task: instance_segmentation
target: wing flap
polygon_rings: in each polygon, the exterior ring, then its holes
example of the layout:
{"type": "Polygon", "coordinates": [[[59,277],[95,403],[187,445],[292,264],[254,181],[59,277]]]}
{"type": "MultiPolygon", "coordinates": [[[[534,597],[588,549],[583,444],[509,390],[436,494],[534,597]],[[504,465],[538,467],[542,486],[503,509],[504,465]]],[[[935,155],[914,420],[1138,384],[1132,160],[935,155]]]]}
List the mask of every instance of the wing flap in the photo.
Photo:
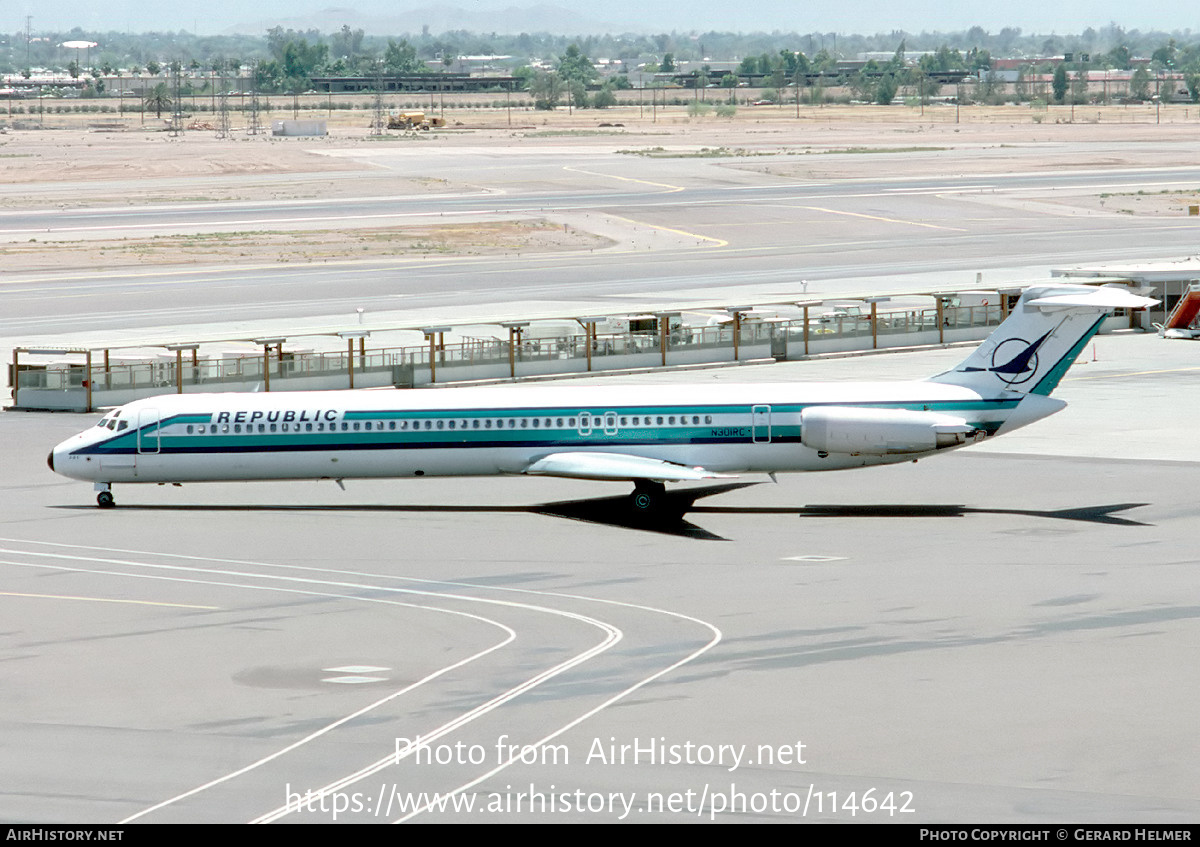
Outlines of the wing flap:
{"type": "Polygon", "coordinates": [[[658,481],[685,481],[707,479],[733,478],[734,475],[715,473],[698,466],[690,466],[658,459],[627,454],[602,452],[564,452],[546,455],[529,464],[522,472],[531,475],[542,475],[581,479],[629,481],[643,479],[658,481]]]}

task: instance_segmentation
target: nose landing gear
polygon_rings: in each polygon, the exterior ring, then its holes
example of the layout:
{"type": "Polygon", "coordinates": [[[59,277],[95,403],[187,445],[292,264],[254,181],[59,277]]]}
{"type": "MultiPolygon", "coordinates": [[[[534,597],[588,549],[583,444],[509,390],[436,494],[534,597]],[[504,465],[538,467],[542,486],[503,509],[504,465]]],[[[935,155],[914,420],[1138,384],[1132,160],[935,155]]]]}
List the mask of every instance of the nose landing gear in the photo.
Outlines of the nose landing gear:
{"type": "Polygon", "coordinates": [[[111,508],[116,504],[111,489],[110,483],[96,483],[94,487],[97,492],[97,505],[101,508],[111,508]]]}

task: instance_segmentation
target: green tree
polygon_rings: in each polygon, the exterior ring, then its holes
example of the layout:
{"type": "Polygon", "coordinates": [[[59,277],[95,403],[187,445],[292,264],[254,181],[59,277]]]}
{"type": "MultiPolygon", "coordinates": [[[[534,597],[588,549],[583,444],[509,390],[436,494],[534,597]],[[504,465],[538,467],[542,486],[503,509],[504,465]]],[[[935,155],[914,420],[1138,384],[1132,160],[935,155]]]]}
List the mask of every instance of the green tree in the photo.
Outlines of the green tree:
{"type": "Polygon", "coordinates": [[[814,55],[811,63],[813,70],[819,73],[831,73],[835,71],[837,66],[837,59],[824,48],[814,55]]]}
{"type": "Polygon", "coordinates": [[[323,44],[311,44],[305,39],[290,40],[284,45],[281,64],[284,77],[288,79],[296,79],[307,80],[326,60],[328,47],[323,44]]]}
{"type": "Polygon", "coordinates": [[[733,104],[735,100],[735,90],[738,83],[738,79],[733,73],[727,73],[722,76],[721,83],[722,87],[729,89],[729,103],[733,104]]]}
{"type": "Polygon", "coordinates": [[[605,109],[616,105],[616,99],[613,88],[612,82],[607,82],[593,95],[591,103],[592,107],[598,109],[605,109]]]}
{"type": "Polygon", "coordinates": [[[1113,68],[1126,70],[1130,68],[1131,53],[1129,47],[1122,44],[1114,47],[1108,52],[1102,61],[1113,68]]]}
{"type": "Polygon", "coordinates": [[[851,77],[848,84],[857,100],[867,100],[874,101],[879,73],[878,63],[870,59],[866,64],[857,70],[851,77]]]}
{"type": "Polygon", "coordinates": [[[389,39],[383,57],[385,72],[391,74],[410,74],[419,72],[426,69],[424,64],[418,57],[416,48],[409,43],[406,39],[402,39],[398,42],[389,39]]]}
{"type": "Polygon", "coordinates": [[[1187,73],[1184,78],[1184,81],[1189,93],[1190,98],[1193,103],[1200,102],[1200,73],[1187,73]]]}
{"type": "Polygon", "coordinates": [[[588,104],[587,89],[583,82],[578,79],[565,80],[569,98],[569,103],[575,108],[587,108],[588,104]]]}
{"type": "Polygon", "coordinates": [[[919,61],[919,66],[925,73],[946,72],[966,69],[966,65],[960,52],[956,50],[951,50],[948,45],[942,45],[935,53],[922,56],[919,61]]]}
{"type": "Polygon", "coordinates": [[[988,70],[991,68],[991,56],[989,50],[978,48],[972,48],[968,53],[965,60],[968,68],[973,71],[988,70]]]}
{"type": "Polygon", "coordinates": [[[983,102],[993,105],[999,105],[1004,102],[1003,85],[998,74],[990,70],[982,75],[979,88],[979,95],[983,102]]]}
{"type": "Polygon", "coordinates": [[[1132,98],[1139,100],[1145,100],[1149,99],[1149,88],[1151,80],[1151,74],[1143,67],[1138,67],[1131,76],[1129,91],[1132,98]]]}
{"type": "Polygon", "coordinates": [[[529,81],[529,91],[534,98],[535,108],[541,110],[554,110],[560,102],[564,89],[564,82],[556,71],[537,71],[529,81]]]}
{"type": "Polygon", "coordinates": [[[1028,79],[1024,68],[1020,68],[1014,86],[1014,93],[1016,102],[1020,103],[1027,102],[1030,98],[1030,89],[1028,79]]]}
{"type": "Polygon", "coordinates": [[[1070,89],[1072,103],[1077,104],[1086,103],[1088,99],[1088,86],[1085,71],[1077,71],[1072,78],[1070,89]]]}
{"type": "Polygon", "coordinates": [[[876,83],[874,99],[877,104],[882,105],[890,105],[896,96],[898,89],[898,83],[895,74],[888,72],[882,75],[876,83]]]}
{"type": "Polygon", "coordinates": [[[1060,104],[1064,102],[1068,89],[1069,82],[1066,68],[1064,63],[1060,62],[1055,68],[1052,80],[1052,89],[1054,100],[1060,104]]]}
{"type": "Polygon", "coordinates": [[[362,44],[365,34],[363,29],[351,30],[348,25],[343,25],[340,31],[331,35],[330,40],[331,55],[338,58],[352,59],[362,51],[362,44]]]}
{"type": "Polygon", "coordinates": [[[594,65],[583,52],[578,44],[572,43],[560,58],[557,70],[559,76],[565,80],[577,80],[586,84],[595,79],[598,75],[594,65]]]}
{"type": "Polygon", "coordinates": [[[162,112],[172,108],[173,102],[167,85],[164,81],[157,84],[146,93],[143,99],[144,108],[155,111],[156,117],[161,118],[162,112]]]}
{"type": "Polygon", "coordinates": [[[931,97],[936,96],[941,86],[937,82],[930,78],[924,69],[919,66],[910,70],[908,77],[910,83],[914,88],[921,104],[924,105],[929,103],[931,97]]]}
{"type": "Polygon", "coordinates": [[[1153,63],[1160,68],[1173,67],[1177,47],[1174,39],[1169,39],[1167,43],[1153,51],[1151,58],[1153,63]]]}

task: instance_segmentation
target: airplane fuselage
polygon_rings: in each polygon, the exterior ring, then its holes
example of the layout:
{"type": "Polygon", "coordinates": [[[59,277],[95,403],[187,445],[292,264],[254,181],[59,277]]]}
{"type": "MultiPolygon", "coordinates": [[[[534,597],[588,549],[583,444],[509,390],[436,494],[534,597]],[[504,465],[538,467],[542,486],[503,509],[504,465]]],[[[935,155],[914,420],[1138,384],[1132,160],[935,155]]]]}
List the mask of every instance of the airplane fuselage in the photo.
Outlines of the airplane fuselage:
{"type": "Polygon", "coordinates": [[[567,452],[630,453],[724,473],[832,470],[913,459],[913,453],[886,455],[823,454],[801,443],[801,411],[818,406],[847,406],[946,413],[965,420],[991,435],[1007,420],[1021,398],[1015,396],[985,397],[964,387],[927,382],[902,383],[835,383],[687,386],[503,386],[414,391],[350,391],[166,395],[133,402],[106,416],[100,424],[55,447],[51,467],[68,477],[104,482],[169,482],[488,475],[524,472],[542,456],[567,452]]]}
{"type": "Polygon", "coordinates": [[[114,506],[111,484],[253,480],[387,478],[520,474],[634,482],[630,506],[643,517],[682,514],[665,499],[665,483],[728,477],[735,474],[838,470],[914,460],[1016,429],[1061,410],[1066,403],[1048,396],[1113,308],[1143,308],[1155,302],[1120,288],[1049,285],[1027,289],[1001,325],[958,366],[922,381],[887,383],[838,383],[618,385],[506,385],[452,389],[165,395],[132,402],[106,415],[98,425],[54,447],[49,458],[50,469],[69,477],[94,481],[100,507],[114,506]]]}

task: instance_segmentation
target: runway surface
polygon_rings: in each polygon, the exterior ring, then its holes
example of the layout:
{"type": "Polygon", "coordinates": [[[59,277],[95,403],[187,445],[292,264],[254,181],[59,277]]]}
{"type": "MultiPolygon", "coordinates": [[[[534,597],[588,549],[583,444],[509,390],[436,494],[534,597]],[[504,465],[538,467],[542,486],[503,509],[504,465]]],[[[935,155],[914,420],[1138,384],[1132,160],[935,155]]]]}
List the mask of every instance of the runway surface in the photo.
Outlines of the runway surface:
{"type": "MultiPolygon", "coordinates": [[[[623,526],[604,501],[626,491],[619,485],[530,478],[327,483],[117,486],[118,509],[98,511],[88,486],[51,475],[45,452],[94,416],[8,413],[0,417],[4,512],[0,519],[0,698],[0,819],[28,821],[638,821],[1175,822],[1200,816],[1193,678],[1200,632],[1192,538],[1200,509],[1192,496],[1200,455],[1185,433],[1196,413],[1194,345],[1128,336],[1103,338],[1058,390],[1068,410],[1011,437],[929,461],[855,473],[799,475],[702,498],[683,524],[654,531],[623,526]]],[[[965,354],[954,350],[692,373],[697,382],[915,377],[939,371],[965,354]]]]}
{"type": "MultiPolygon", "coordinates": [[[[97,416],[3,413],[0,427],[0,820],[41,822],[444,821],[615,821],[1192,822],[1200,816],[1193,696],[1200,618],[1195,570],[1197,345],[1126,336],[1098,338],[1056,393],[1072,404],[1061,414],[1007,437],[931,461],[847,474],[783,477],[702,497],[684,523],[655,530],[628,526],[611,502],[625,486],[537,478],[371,482],[116,487],[118,509],[99,511],[88,486],[52,475],[45,453],[97,416]]],[[[1079,194],[1191,188],[1200,174],[1193,166],[1069,168],[1069,144],[1032,149],[1055,165],[971,172],[970,163],[999,151],[887,154],[855,179],[807,179],[702,159],[650,159],[616,153],[617,143],[367,154],[371,173],[411,177],[453,169],[457,182],[445,195],[395,198],[377,191],[332,202],[257,202],[0,213],[0,239],[65,238],[243,229],[301,229],[542,216],[614,238],[615,249],[586,254],[409,258],[319,265],[99,269],[0,275],[0,348],[46,341],[64,345],[231,328],[258,336],[367,309],[366,322],[399,315],[431,324],[603,307],[623,312],[699,299],[745,300],[824,296],[956,287],[1045,278],[1052,265],[1169,258],[1194,252],[1195,219],[1114,215],[1056,202],[1079,194]]],[[[957,363],[964,350],[642,376],[641,380],[704,382],[923,377],[957,363]]],[[[1190,143],[1138,148],[1158,161],[1189,161],[1190,143]]],[[[813,158],[787,153],[768,164],[793,170],[813,158]]],[[[182,192],[204,180],[179,180],[162,188],[182,192]]]]}
{"type": "MultiPolygon", "coordinates": [[[[972,285],[978,272],[992,286],[1071,264],[1160,259],[1194,252],[1195,218],[1125,215],[1078,207],[1068,202],[1079,195],[1173,191],[1195,186],[1200,170],[1193,166],[1046,168],[1045,158],[1061,154],[1059,145],[1030,148],[1028,169],[971,174],[972,151],[878,155],[863,165],[864,176],[850,179],[806,179],[755,171],[746,160],[652,159],[622,154],[613,144],[605,147],[533,147],[518,154],[501,149],[341,151],[367,165],[406,177],[454,173],[456,189],[440,195],[339,197],[323,200],[163,204],[146,207],[0,212],[0,240],[140,237],[168,234],[352,228],[537,217],[603,235],[615,243],[611,250],[514,256],[413,256],[394,259],[212,267],[154,267],[7,274],[0,277],[0,337],[10,346],[48,339],[107,346],[127,331],[154,340],[188,325],[223,323],[232,328],[275,333],[290,320],[366,311],[368,323],[401,314],[437,324],[450,319],[465,305],[498,318],[520,318],[555,303],[563,315],[585,307],[618,311],[665,307],[698,297],[739,301],[843,296],[972,285]],[[944,161],[942,175],[908,174],[912,160],[944,161]]],[[[790,173],[815,157],[786,153],[770,157],[770,167],[790,173]]]]}

